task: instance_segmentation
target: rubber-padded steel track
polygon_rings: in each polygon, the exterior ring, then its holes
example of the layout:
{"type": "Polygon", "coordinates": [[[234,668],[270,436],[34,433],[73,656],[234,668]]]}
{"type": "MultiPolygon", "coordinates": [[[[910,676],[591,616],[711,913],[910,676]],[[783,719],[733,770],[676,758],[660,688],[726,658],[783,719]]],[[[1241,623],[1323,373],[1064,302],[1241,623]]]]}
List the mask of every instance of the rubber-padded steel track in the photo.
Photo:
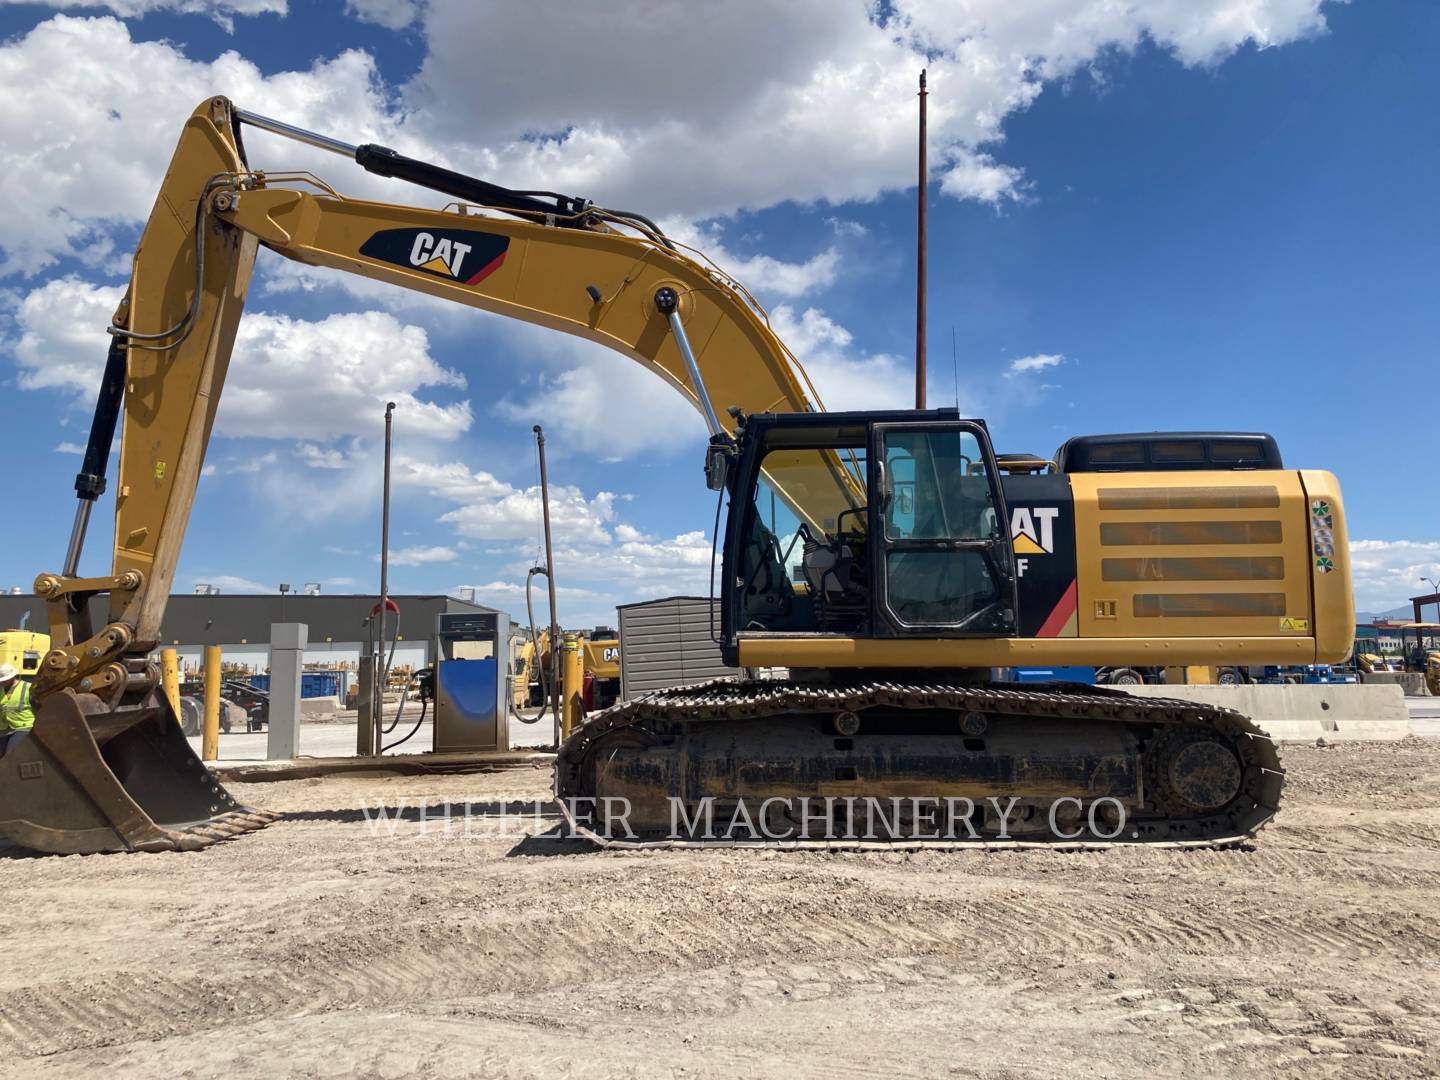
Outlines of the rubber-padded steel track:
{"type": "MultiPolygon", "coordinates": [[[[1112,688],[1070,683],[1034,684],[1022,690],[1013,684],[904,683],[880,680],[836,684],[775,680],[715,680],[656,692],[598,713],[572,734],[559,749],[556,765],[556,796],[573,831],[604,847],[631,848],[741,847],[794,849],[1021,848],[1099,849],[1138,843],[1166,847],[1228,847],[1250,840],[1278,811],[1284,774],[1273,740],[1244,715],[1232,709],[1176,699],[1139,697],[1112,688]],[[939,710],[1058,721],[1105,722],[1142,726],[1152,735],[1204,732],[1232,750],[1243,771],[1238,795],[1220,810],[1202,815],[1145,818],[1132,823],[1114,840],[1022,839],[993,837],[921,840],[616,838],[600,833],[575,811],[575,803],[596,793],[584,790],[587,759],[630,729],[645,729],[647,725],[742,720],[763,723],[769,718],[857,712],[876,707],[907,710],[939,710]]],[[[1164,788],[1163,779],[1151,775],[1152,791],[1164,788]]]]}

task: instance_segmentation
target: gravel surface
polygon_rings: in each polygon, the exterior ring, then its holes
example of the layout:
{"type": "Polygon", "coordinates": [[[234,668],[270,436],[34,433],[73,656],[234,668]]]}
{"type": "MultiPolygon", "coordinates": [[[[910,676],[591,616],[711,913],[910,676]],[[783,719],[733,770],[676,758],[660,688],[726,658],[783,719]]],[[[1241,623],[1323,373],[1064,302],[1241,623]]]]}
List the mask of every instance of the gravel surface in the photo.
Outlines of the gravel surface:
{"type": "Polygon", "coordinates": [[[331,778],[234,787],[243,800],[288,814],[267,830],[198,853],[60,858],[0,849],[0,1075],[548,1077],[957,1076],[997,1077],[1225,1075],[1387,1077],[1440,1074],[1440,741],[1412,739],[1399,743],[1284,748],[1290,781],[1281,815],[1250,849],[1226,851],[832,853],[679,852],[612,854],[546,836],[558,819],[546,802],[548,770],[467,776],[331,778]]]}

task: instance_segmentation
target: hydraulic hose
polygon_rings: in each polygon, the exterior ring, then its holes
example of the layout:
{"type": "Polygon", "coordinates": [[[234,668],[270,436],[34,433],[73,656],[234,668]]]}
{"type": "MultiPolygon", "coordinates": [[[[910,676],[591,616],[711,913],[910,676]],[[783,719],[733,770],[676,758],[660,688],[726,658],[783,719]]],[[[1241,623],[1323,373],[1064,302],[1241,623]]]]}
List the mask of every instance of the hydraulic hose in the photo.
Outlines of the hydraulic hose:
{"type": "MultiPolygon", "coordinates": [[[[395,635],[391,643],[389,653],[383,666],[381,684],[382,694],[384,686],[388,685],[388,681],[393,662],[396,646],[398,642],[402,616],[397,603],[396,608],[395,635]]],[[[380,649],[384,648],[383,640],[380,644],[380,649]]]]}
{"type": "MultiPolygon", "coordinates": [[[[424,722],[428,707],[428,701],[422,698],[422,710],[412,729],[405,736],[392,743],[383,745],[378,753],[382,755],[387,751],[405,743],[417,733],[424,722]]],[[[400,716],[397,711],[397,723],[400,716]]],[[[403,695],[402,697],[402,708],[403,706],[403,695]]]]}
{"type": "MultiPolygon", "coordinates": [[[[546,681],[547,673],[546,665],[541,663],[541,656],[533,611],[532,585],[534,576],[549,573],[542,567],[533,567],[527,572],[526,591],[527,617],[529,622],[532,651],[532,665],[538,665],[540,670],[540,680],[543,704],[540,711],[534,718],[528,719],[522,716],[514,707],[513,694],[509,706],[512,716],[523,724],[535,724],[545,717],[550,705],[549,688],[546,681]]],[[[557,645],[552,640],[551,645],[552,651],[557,645]]],[[[526,677],[528,683],[529,672],[527,668],[526,677]]]]}
{"type": "Polygon", "coordinates": [[[399,724],[408,695],[416,680],[412,678],[402,690],[394,720],[387,726],[382,727],[381,735],[389,735],[399,724]]]}

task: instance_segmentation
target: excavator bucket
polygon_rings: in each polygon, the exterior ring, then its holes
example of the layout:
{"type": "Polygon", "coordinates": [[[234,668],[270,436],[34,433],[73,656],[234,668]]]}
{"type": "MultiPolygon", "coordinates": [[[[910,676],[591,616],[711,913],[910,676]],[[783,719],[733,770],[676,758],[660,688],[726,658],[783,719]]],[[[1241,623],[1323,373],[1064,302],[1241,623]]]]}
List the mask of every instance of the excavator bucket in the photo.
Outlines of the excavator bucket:
{"type": "Polygon", "coordinates": [[[113,708],[94,695],[64,690],[49,697],[38,707],[34,729],[0,758],[0,837],[34,850],[60,854],[136,851],[193,850],[265,826],[279,816],[238,805],[191,750],[167,700],[158,690],[150,693],[138,705],[113,708]]]}

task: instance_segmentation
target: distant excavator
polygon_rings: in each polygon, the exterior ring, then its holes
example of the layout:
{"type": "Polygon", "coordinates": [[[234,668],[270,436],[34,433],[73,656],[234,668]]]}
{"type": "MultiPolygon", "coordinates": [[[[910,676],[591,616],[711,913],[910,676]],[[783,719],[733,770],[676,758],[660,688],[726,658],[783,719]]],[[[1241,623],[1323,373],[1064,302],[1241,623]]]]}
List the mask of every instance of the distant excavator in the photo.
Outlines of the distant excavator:
{"type": "Polygon", "coordinates": [[[258,248],[578,335],[622,352],[662,378],[700,410],[709,431],[706,482],[730,508],[718,539],[718,639],[728,663],[789,670],[789,678],[669,689],[595,714],[559,748],[555,791],[574,828],[604,844],[709,843],[709,836],[674,835],[674,819],[759,805],[754,841],[829,847],[871,842],[1235,844],[1253,835],[1278,811],[1283,775],[1273,743],[1246,717],[1224,708],[1069,684],[1015,686],[991,681],[995,667],[1078,664],[1115,667],[1338,662],[1348,653],[1354,628],[1345,522],[1337,480],[1328,472],[1285,468],[1268,437],[1220,432],[1074,439],[1056,460],[995,454],[986,423],[948,410],[829,413],[756,301],[729,276],[669,238],[648,217],[548,191],[513,191],[375,146],[355,146],[238,109],[219,96],[201,104],[187,122],[136,254],[129,287],[109,329],[112,341],[77,490],[80,501],[63,570],[35,582],[48,605],[51,643],[33,687],[39,709],[33,733],[0,761],[0,835],[39,851],[188,850],[267,824],[272,816],[238,806],[184,743],[151,661],[258,248]],[[241,134],[248,126],[291,138],[459,200],[439,211],[346,198],[308,173],[260,172],[248,165],[241,134]],[[112,572],[92,579],[76,576],[91,509],[103,490],[112,432],[123,416],[112,572]],[[882,829],[856,838],[853,808],[866,801],[896,807],[882,829]],[[623,834],[585,807],[628,805],[623,834]],[[108,594],[108,620],[91,626],[88,601],[108,594]]]}
{"type": "MultiPolygon", "coordinates": [[[[598,627],[582,634],[579,639],[584,687],[582,704],[586,712],[607,708],[618,700],[620,692],[620,641],[614,630],[607,627],[598,627]]],[[[517,658],[513,683],[513,705],[515,709],[543,707],[548,699],[548,684],[552,663],[549,630],[539,632],[535,641],[526,639],[517,658]]]]}

